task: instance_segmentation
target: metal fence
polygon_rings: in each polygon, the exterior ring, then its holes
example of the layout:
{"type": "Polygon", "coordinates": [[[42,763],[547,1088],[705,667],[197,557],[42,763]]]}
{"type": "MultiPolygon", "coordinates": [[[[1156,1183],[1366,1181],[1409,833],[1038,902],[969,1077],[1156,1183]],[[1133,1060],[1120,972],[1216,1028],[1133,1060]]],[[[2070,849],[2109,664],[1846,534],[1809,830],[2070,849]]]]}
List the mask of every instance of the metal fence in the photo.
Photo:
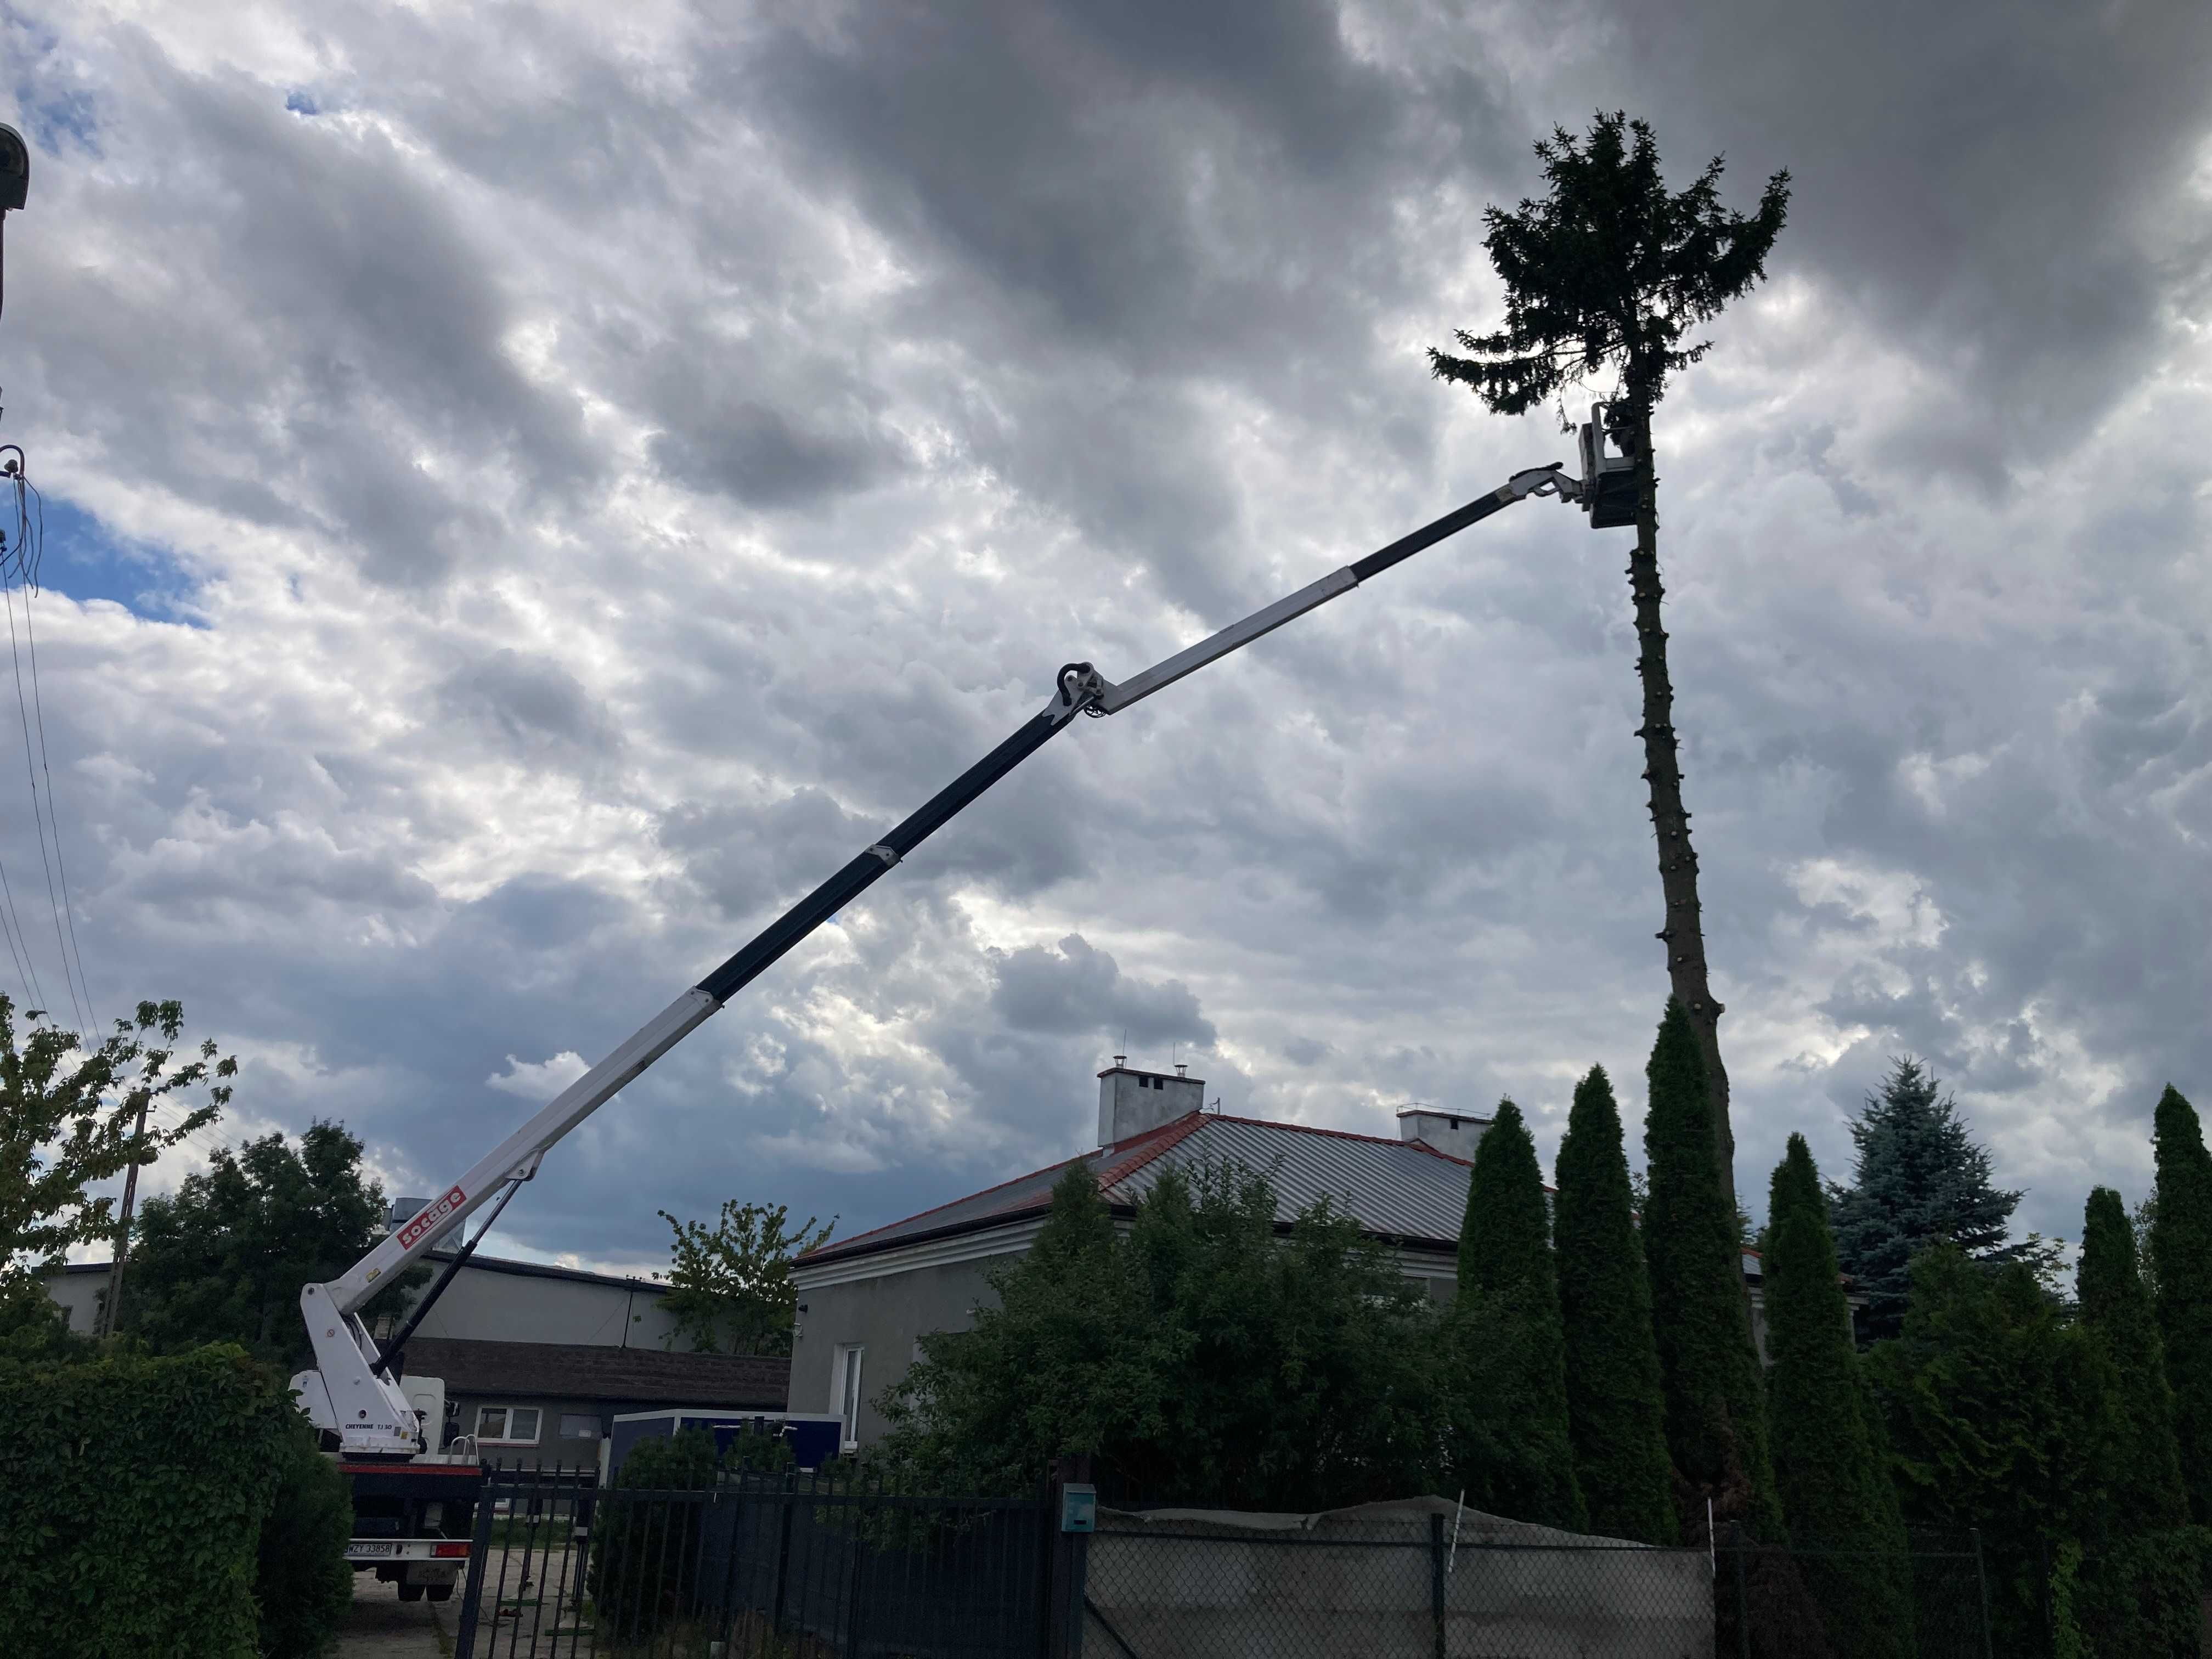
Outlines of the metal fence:
{"type": "Polygon", "coordinates": [[[1717,1548],[1656,1549],[1583,1538],[1486,1516],[1459,1516],[1454,1505],[1430,1499],[1307,1518],[1103,1511],[1081,1560],[1083,1659],[1856,1659],[1860,1654],[1913,1655],[1921,1659],[1990,1659],[2030,1650],[1998,1638],[1991,1617],[1992,1572],[1976,1540],[1919,1540],[1905,1554],[1768,1549],[1730,1535],[1717,1548]]]}
{"type": "Polygon", "coordinates": [[[588,1655],[620,1659],[1033,1659],[1045,1642],[1048,1533],[1042,1498],[988,1499],[908,1496],[826,1474],[730,1475],[705,1490],[579,1489],[562,1471],[495,1471],[484,1490],[456,1637],[457,1659],[555,1659],[588,1655]]]}
{"type": "Polygon", "coordinates": [[[726,1474],[704,1490],[599,1489],[588,1472],[553,1468],[495,1470],[485,1486],[459,1608],[457,1659],[1840,1659],[1870,1652],[1952,1659],[2043,1655],[2046,1610],[2033,1601],[2036,1577],[1984,1553],[1977,1538],[1920,1539],[1906,1556],[1762,1547],[1727,1532],[1717,1548],[1659,1549],[1592,1540],[1481,1516],[1431,1498],[1304,1518],[1100,1510],[1094,1535],[1061,1535],[1057,1506],[1037,1498],[981,1499],[905,1495],[831,1474],[726,1474]]]}

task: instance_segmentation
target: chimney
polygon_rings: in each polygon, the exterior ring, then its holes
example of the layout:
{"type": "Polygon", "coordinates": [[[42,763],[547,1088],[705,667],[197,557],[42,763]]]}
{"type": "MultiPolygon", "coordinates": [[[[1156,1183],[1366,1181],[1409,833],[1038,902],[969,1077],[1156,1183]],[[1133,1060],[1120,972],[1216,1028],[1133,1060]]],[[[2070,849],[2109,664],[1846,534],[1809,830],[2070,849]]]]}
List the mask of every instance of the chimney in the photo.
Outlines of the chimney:
{"type": "Polygon", "coordinates": [[[1400,1109],[1396,1114],[1401,1142],[1421,1142],[1432,1149],[1455,1158],[1472,1161],[1477,1144],[1494,1120],[1467,1114],[1452,1113],[1421,1104],[1400,1109]]]}
{"type": "Polygon", "coordinates": [[[1126,1056],[1115,1055],[1115,1065],[1099,1073],[1098,1146],[1110,1147],[1203,1108],[1205,1080],[1188,1077],[1181,1066],[1173,1076],[1129,1068],[1124,1063],[1126,1056]]]}

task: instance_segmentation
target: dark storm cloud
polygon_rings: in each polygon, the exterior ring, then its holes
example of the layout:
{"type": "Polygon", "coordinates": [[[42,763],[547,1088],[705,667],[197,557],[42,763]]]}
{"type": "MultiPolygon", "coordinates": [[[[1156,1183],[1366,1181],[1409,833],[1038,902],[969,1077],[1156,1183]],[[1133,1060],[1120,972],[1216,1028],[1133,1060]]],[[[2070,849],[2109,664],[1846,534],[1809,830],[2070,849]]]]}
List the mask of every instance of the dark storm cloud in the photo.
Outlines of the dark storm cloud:
{"type": "Polygon", "coordinates": [[[800,508],[879,483],[910,464],[902,442],[882,427],[882,398],[848,367],[818,353],[793,352],[787,362],[762,343],[721,340],[686,334],[678,337],[657,354],[645,396],[669,428],[652,438],[648,453],[658,467],[693,489],[724,493],[746,506],[764,508],[800,508]]]}
{"type": "Polygon", "coordinates": [[[435,704],[445,719],[472,727],[518,759],[566,758],[589,765],[619,756],[623,738],[605,712],[570,673],[556,662],[501,647],[453,671],[434,690],[435,704]]]}
{"type": "MultiPolygon", "coordinates": [[[[594,1057],[1033,714],[1068,656],[1123,674],[1562,449],[1546,424],[1495,421],[1425,377],[1421,345],[1492,321],[1479,210],[1538,188],[1528,138],[1618,102],[1655,120],[1674,183],[1725,148],[1734,204],[1786,164],[1799,192],[1762,301],[1737,307],[1665,411],[1669,618],[1748,1195],[1794,1127],[1840,1173],[1840,1115],[1908,1048],[1954,1081],[2046,1231],[2136,1148],[2155,1079],[2203,1078],[2210,965],[2190,922],[2209,840],[2200,403],[2180,373],[2155,408],[2129,403],[2206,289],[2202,193],[2179,182],[2204,132],[2202,10],[1763,10],[1006,5],[765,9],[741,21],[540,10],[319,16],[313,48],[60,13],[38,77],[83,118],[37,125],[44,218],[10,224],[9,401],[116,535],[177,544],[199,629],[73,611],[53,635],[49,704],[93,962],[192,986],[280,1122],[342,1109],[390,1164],[433,1181],[528,1109],[487,1079],[550,1078],[594,1057]]],[[[870,1225],[1087,1145],[1099,1063],[1125,1028],[1158,1063],[1187,1043],[1225,1104],[1389,1133],[1389,1103],[1522,1102],[1547,1152],[1573,1076],[1601,1060],[1633,1098],[1664,987],[1619,542],[1542,503],[1501,518],[1139,710],[1070,732],[940,834],[561,1149],[505,1226],[532,1248],[657,1261],[659,1206],[703,1216],[735,1194],[870,1225]]],[[[0,817],[9,861],[39,866],[20,813],[0,817]]]]}
{"type": "MultiPolygon", "coordinates": [[[[143,36],[126,39],[119,64],[132,83],[90,98],[94,125],[41,169],[78,213],[129,216],[146,241],[128,252],[91,241],[71,270],[51,239],[17,247],[14,289],[40,311],[40,359],[69,363],[67,382],[49,385],[82,408],[88,435],[187,493],[211,495],[251,521],[282,529],[313,524],[374,550],[362,568],[381,580],[418,583],[449,571],[460,550],[447,530],[491,524],[453,483],[434,484],[420,461],[422,444],[435,446],[441,465],[511,466],[556,495],[594,467],[573,414],[530,386],[503,350],[513,310],[453,202],[379,131],[290,115],[270,88],[234,72],[185,73],[143,36]],[[118,164],[125,134],[132,149],[152,140],[161,160],[149,168],[118,164]],[[235,274],[213,290],[195,284],[216,266],[235,274]]],[[[82,70],[54,54],[40,68],[65,79],[82,70]]]]}
{"type": "Polygon", "coordinates": [[[1932,384],[1911,416],[1886,435],[1881,459],[1894,471],[1945,470],[2000,488],[2013,465],[2044,460],[2087,432],[2156,359],[2179,258],[2202,261],[2207,205],[2180,196],[2212,109],[2212,9],[2185,4],[1957,6],[1931,9],[1897,0],[1847,7],[1784,8],[1729,0],[1719,4],[1595,4],[1580,15],[1595,53],[1571,65],[1579,98],[1561,77],[1548,89],[1559,118],[1579,131],[1593,102],[1652,118],[1674,173],[1684,178],[1711,152],[1727,153],[1731,192],[1747,208],[1766,173],[1787,166],[1797,186],[1775,269],[1803,269],[1863,308],[1873,328],[1926,365],[1932,384]]]}
{"type": "MultiPolygon", "coordinates": [[[[1457,72],[1430,83],[1389,72],[1352,53],[1332,8],[1302,3],[1217,9],[1091,4],[875,10],[845,27],[800,24],[748,38],[735,78],[767,108],[793,167],[831,179],[920,264],[921,287],[898,304],[899,320],[957,340],[990,392],[945,411],[976,459],[1066,514],[1090,543],[1147,560],[1170,596],[1210,614],[1251,597],[1233,552],[1242,515],[1207,390],[1237,386],[1290,413],[1302,400],[1342,401],[1346,364],[1374,355],[1374,308],[1406,290],[1394,214],[1403,192],[1510,155],[1490,74],[1457,72]]],[[[1425,437],[1395,426],[1390,436],[1419,449],[1425,437]]]]}
{"type": "Polygon", "coordinates": [[[1011,1030],[1061,1034],[1124,1033],[1129,1042],[1156,1048],[1170,1040],[1210,1047],[1216,1039],[1215,1029],[1200,1013],[1198,1000],[1179,980],[1153,985],[1123,975],[1111,954],[1093,948],[1080,934],[1070,934],[1051,947],[1034,946],[1010,953],[997,963],[992,1000],[994,1010],[1011,1030]]]}

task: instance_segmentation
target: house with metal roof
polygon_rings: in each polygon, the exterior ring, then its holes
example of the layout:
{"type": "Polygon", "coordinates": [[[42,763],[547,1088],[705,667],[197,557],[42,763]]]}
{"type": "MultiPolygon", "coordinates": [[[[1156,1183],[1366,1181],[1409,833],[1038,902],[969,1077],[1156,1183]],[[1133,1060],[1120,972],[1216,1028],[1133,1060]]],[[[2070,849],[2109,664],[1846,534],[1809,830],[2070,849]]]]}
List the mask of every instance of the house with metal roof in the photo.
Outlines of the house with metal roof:
{"type": "Polygon", "coordinates": [[[1124,1223],[1166,1171],[1232,1162],[1266,1176],[1276,1191],[1278,1226],[1286,1231],[1298,1213],[1322,1197],[1395,1252],[1402,1269],[1439,1301],[1449,1301],[1474,1147],[1490,1119],[1414,1106],[1398,1112],[1398,1139],[1206,1112],[1203,1079],[1130,1068],[1121,1057],[1099,1075],[1098,1143],[1095,1150],[877,1230],[826,1244],[799,1257],[793,1268],[798,1302],[788,1409],[839,1415],[848,1449],[877,1437],[885,1425],[872,1404],[916,1358],[921,1335],[969,1326],[976,1308],[993,1296],[985,1274],[1026,1251],[1044,1224],[1053,1187],[1074,1161],[1090,1164],[1109,1209],[1124,1223]]]}

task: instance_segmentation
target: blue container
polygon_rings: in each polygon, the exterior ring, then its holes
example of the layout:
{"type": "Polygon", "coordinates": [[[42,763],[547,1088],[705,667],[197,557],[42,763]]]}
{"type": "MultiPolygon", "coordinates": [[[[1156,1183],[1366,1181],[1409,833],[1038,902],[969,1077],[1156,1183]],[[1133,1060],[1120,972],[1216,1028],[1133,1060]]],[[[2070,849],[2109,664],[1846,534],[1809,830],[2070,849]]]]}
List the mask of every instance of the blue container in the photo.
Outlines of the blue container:
{"type": "Polygon", "coordinates": [[[802,1469],[815,1469],[836,1458],[841,1443],[842,1420],[833,1416],[809,1413],[718,1411],[709,1408],[677,1408],[653,1412],[616,1415],[609,1439],[606,1478],[611,1484],[629,1451],[641,1438],[670,1437],[686,1431],[703,1431],[714,1434],[718,1456],[726,1455],[732,1442],[744,1434],[779,1435],[791,1444],[796,1465],[802,1469]]]}

